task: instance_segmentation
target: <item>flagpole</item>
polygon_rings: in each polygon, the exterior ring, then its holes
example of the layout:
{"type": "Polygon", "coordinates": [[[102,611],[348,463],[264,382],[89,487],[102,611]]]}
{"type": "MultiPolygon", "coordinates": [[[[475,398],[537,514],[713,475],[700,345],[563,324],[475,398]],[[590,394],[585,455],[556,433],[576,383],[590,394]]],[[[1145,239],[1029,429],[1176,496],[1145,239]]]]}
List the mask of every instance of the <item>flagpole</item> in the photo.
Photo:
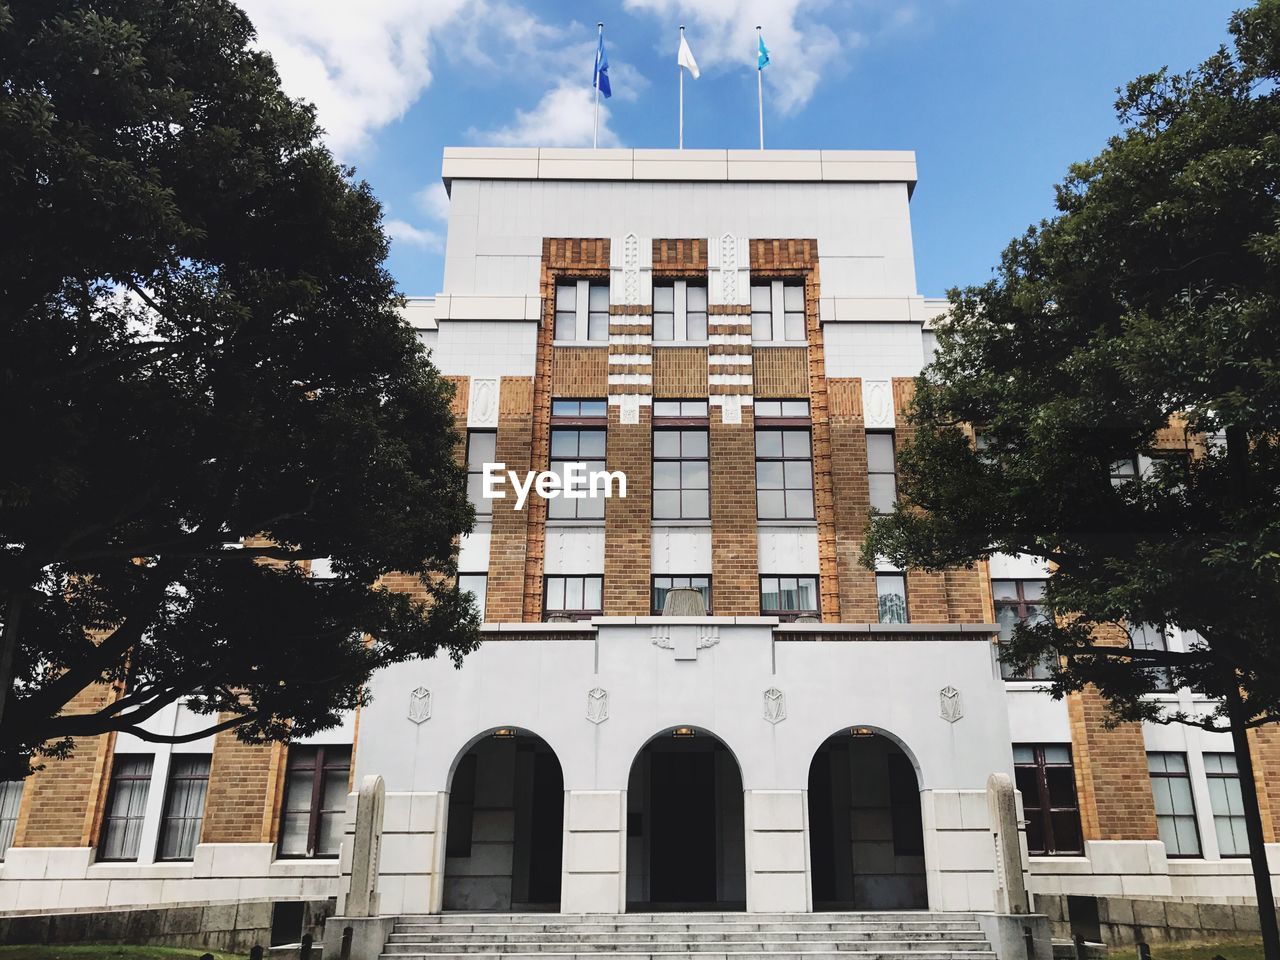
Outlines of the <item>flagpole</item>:
{"type": "MultiPolygon", "coordinates": [[[[679,149],[683,149],[683,86],[684,68],[678,63],[677,68],[679,76],[679,136],[678,143],[679,149]]],[[[679,29],[680,31],[681,42],[683,45],[685,28],[682,24],[679,29]]]]}
{"type": "MultiPolygon", "coordinates": [[[[596,70],[593,79],[593,84],[595,88],[594,109],[593,144],[593,149],[598,149],[599,104],[600,98],[599,69],[599,52],[597,56],[596,70]]],[[[598,21],[598,50],[600,49],[599,44],[602,43],[603,23],[598,21]]]]}
{"type": "MultiPolygon", "coordinates": [[[[759,129],[759,150],[764,151],[763,101],[762,84],[762,67],[758,66],[757,75],[758,83],[758,107],[759,129]]],[[[757,50],[762,42],[762,27],[757,24],[758,42],[757,50]]]]}

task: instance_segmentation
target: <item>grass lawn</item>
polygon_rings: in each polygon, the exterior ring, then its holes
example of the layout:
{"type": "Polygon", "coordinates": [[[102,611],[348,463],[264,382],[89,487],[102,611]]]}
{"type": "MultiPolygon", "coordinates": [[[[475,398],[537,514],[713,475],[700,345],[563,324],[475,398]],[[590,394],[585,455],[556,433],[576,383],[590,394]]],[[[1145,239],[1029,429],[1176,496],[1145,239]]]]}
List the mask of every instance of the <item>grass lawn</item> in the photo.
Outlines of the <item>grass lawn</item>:
{"type": "MultiPolygon", "coordinates": [[[[1260,938],[1213,941],[1151,944],[1151,960],[1211,960],[1218,955],[1230,960],[1262,960],[1263,954],[1260,938]]],[[[1108,956],[1108,960],[1137,960],[1137,949],[1127,948],[1121,950],[1113,949],[1108,956]]]]}
{"type": "MultiPolygon", "coordinates": [[[[120,945],[20,945],[16,946],[0,946],[0,960],[192,960],[208,952],[202,949],[120,945]]],[[[214,952],[215,960],[243,960],[243,958],[214,952]]]]}

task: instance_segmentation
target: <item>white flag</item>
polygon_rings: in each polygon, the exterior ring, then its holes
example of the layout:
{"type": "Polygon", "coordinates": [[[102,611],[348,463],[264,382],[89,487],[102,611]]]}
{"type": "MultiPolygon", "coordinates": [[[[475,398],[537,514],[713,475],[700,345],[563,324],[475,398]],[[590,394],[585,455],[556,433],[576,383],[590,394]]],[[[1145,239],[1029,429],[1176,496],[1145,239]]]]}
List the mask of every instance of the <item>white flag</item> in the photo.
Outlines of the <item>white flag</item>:
{"type": "Polygon", "coordinates": [[[678,65],[689,70],[693,78],[696,79],[700,76],[700,71],[685,37],[682,32],[680,40],[680,44],[678,54],[678,65]]]}

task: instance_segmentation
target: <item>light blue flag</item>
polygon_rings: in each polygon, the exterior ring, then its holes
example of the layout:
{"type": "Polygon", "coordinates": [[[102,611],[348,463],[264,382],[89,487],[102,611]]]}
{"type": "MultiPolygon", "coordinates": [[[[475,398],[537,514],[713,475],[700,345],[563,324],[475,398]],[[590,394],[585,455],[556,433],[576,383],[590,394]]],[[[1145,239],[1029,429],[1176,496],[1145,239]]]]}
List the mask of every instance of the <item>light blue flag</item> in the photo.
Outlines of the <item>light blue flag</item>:
{"type": "Polygon", "coordinates": [[[593,80],[593,87],[596,87],[605,98],[611,98],[611,87],[608,75],[608,63],[603,40],[603,33],[600,32],[594,67],[593,80]]]}
{"type": "Polygon", "coordinates": [[[758,39],[759,43],[758,54],[758,70],[761,70],[770,63],[770,57],[768,49],[765,45],[761,34],[758,39]]]}

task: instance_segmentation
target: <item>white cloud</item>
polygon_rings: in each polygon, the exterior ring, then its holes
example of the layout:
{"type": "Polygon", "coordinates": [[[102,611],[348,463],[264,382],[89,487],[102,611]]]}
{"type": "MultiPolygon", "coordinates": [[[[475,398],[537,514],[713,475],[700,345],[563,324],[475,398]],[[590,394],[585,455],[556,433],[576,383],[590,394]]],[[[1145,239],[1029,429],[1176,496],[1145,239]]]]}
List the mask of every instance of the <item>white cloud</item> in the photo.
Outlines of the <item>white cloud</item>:
{"type": "MultiPolygon", "coordinates": [[[[684,0],[622,0],[628,11],[650,13],[674,24],[684,15],[688,40],[703,71],[755,66],[757,45],[755,25],[761,25],[772,63],[765,70],[765,85],[772,94],[767,105],[785,114],[793,113],[808,103],[826,74],[844,69],[841,54],[863,43],[860,33],[839,34],[828,25],[801,19],[802,13],[826,6],[800,0],[718,0],[714,3],[687,4],[684,0]]],[[[673,25],[671,32],[670,57],[674,65],[678,38],[673,25]]]]}
{"type": "Polygon", "coordinates": [[[450,201],[447,192],[442,182],[436,180],[414,194],[414,200],[422,211],[431,219],[437,221],[447,221],[450,201]]]}
{"type": "Polygon", "coordinates": [[[325,128],[327,141],[337,155],[347,160],[367,146],[370,134],[402,116],[432,79],[427,51],[434,34],[473,0],[378,0],[354,6],[347,0],[240,0],[257,29],[260,46],[272,54],[288,94],[316,103],[320,124],[325,128]]]}
{"type": "Polygon", "coordinates": [[[383,222],[384,230],[394,243],[398,243],[433,252],[441,252],[443,248],[443,238],[437,232],[417,227],[401,219],[390,219],[383,222]]]}
{"type": "MultiPolygon", "coordinates": [[[[594,112],[594,91],[590,86],[563,82],[549,90],[531,110],[517,110],[515,120],[507,126],[487,131],[472,131],[473,136],[483,142],[500,146],[549,146],[558,147],[591,146],[593,138],[594,112]]],[[[618,146],[620,141],[609,127],[610,111],[603,99],[599,109],[599,145],[603,147],[618,146]]]]}

